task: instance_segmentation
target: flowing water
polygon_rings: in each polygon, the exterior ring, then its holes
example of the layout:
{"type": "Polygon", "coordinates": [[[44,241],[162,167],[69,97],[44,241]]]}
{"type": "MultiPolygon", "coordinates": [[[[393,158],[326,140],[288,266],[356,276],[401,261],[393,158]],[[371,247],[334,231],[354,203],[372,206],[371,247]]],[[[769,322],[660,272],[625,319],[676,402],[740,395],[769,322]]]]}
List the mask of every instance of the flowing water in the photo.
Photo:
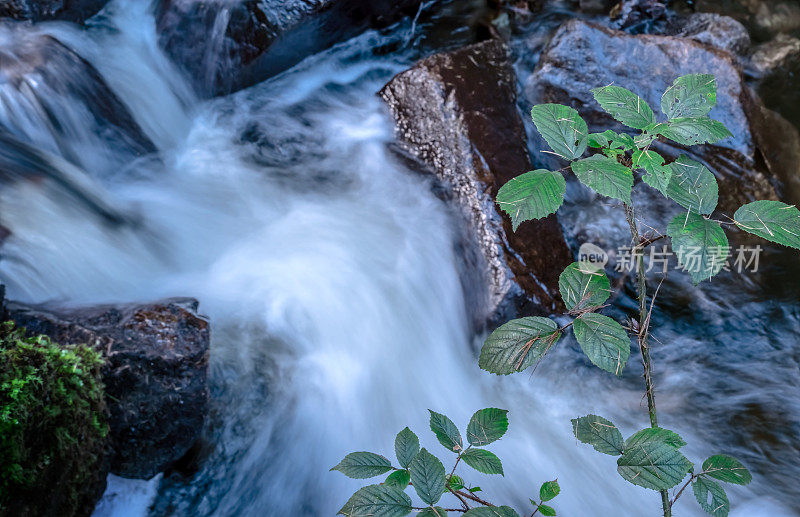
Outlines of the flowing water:
{"type": "MultiPolygon", "coordinates": [[[[426,43],[425,24],[408,22],[383,33],[369,32],[309,59],[279,77],[228,97],[199,102],[158,49],[153,19],[143,1],[115,1],[87,32],[59,23],[34,28],[57,36],[98,69],[158,151],[111,166],[106,158],[126,143],[112,138],[90,139],[86,130],[60,131],[59,138],[82,152],[83,162],[67,166],[47,127],[31,112],[13,136],[43,149],[48,173],[36,181],[7,180],[0,190],[0,223],[12,232],[0,251],[0,272],[12,299],[76,305],[194,295],[212,322],[211,411],[196,465],[144,483],[113,478],[96,514],[116,516],[159,515],[274,516],[333,515],[360,484],[327,470],[351,450],[372,450],[393,458],[393,436],[407,424],[421,437],[423,445],[452,462],[427,428],[427,408],[445,413],[463,427],[476,409],[491,406],[510,408],[510,431],[492,449],[503,459],[506,475],[501,479],[463,472],[489,499],[525,508],[541,482],[558,477],[563,490],[555,505],[564,516],[656,515],[660,507],[656,494],[625,484],[614,472],[614,460],[575,442],[568,419],[594,411],[613,419],[627,433],[646,424],[636,360],[621,383],[587,366],[572,341],[565,341],[533,375],[498,378],[478,370],[476,355],[482,336],[472,336],[456,242],[458,220],[432,192],[429,180],[407,169],[391,152],[392,124],[375,91],[418,58],[426,43]]],[[[732,490],[733,515],[798,515],[796,486],[779,480],[797,477],[797,382],[798,283],[789,273],[798,260],[777,255],[764,279],[750,280],[732,303],[730,282],[667,302],[658,316],[666,346],[656,353],[665,419],[689,441],[688,454],[699,460],[710,451],[723,450],[743,455],[757,472],[752,487],[732,490]],[[767,299],[767,286],[782,286],[775,299],[767,299]],[[702,319],[689,310],[695,306],[708,311],[702,319]],[[726,417],[734,409],[742,418],[726,417]]],[[[573,191],[564,223],[574,240],[593,231],[583,218],[593,209],[612,222],[618,213],[573,191]]],[[[1,100],[6,109],[26,113],[26,93],[7,90],[1,100]]],[[[74,98],[59,98],[65,120],[79,121],[82,107],[74,98]]],[[[688,496],[678,504],[678,515],[701,514],[688,496]]],[[[6,141],[3,155],[14,159],[22,145],[6,141]]],[[[618,314],[632,302],[623,295],[618,314]]]]}

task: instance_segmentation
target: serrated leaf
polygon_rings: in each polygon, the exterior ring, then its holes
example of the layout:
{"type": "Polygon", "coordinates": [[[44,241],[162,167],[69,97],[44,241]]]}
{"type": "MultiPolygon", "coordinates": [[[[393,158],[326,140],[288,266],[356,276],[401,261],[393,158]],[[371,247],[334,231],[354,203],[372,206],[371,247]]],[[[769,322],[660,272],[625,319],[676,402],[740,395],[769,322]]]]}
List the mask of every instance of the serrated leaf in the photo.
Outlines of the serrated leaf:
{"type": "Polygon", "coordinates": [[[564,158],[570,160],[580,158],[587,146],[588,126],[573,108],[557,104],[540,104],[533,107],[531,113],[533,121],[538,131],[555,153],[564,158]]]}
{"type": "Polygon", "coordinates": [[[752,476],[749,471],[740,461],[733,457],[726,455],[714,455],[705,460],[702,465],[703,472],[707,475],[725,482],[743,485],[749,484],[752,480],[752,476]]]}
{"type": "Polygon", "coordinates": [[[641,130],[656,122],[655,116],[649,105],[640,97],[631,91],[621,87],[612,85],[590,90],[601,107],[606,111],[616,120],[630,127],[641,130]]]}
{"type": "Polygon", "coordinates": [[[441,444],[453,452],[458,452],[463,450],[463,442],[460,433],[454,423],[445,415],[429,410],[430,414],[430,427],[441,444]]]}
{"type": "Polygon", "coordinates": [[[725,138],[733,136],[731,132],[720,122],[707,117],[698,117],[694,118],[679,118],[671,120],[668,124],[660,124],[658,132],[663,136],[680,144],[689,146],[707,143],[714,143],[725,138]]]}
{"type": "Polygon", "coordinates": [[[579,311],[601,305],[609,298],[611,292],[609,279],[603,270],[588,262],[575,262],[566,267],[559,277],[559,290],[563,301],[569,311],[579,311]]]}
{"type": "Polygon", "coordinates": [[[343,515],[347,517],[402,517],[408,515],[412,509],[412,501],[403,491],[394,487],[383,485],[369,485],[358,490],[336,515],[343,515]]]}
{"type": "Polygon", "coordinates": [[[642,133],[635,136],[634,139],[634,144],[637,149],[643,149],[648,147],[656,139],[658,135],[655,133],[642,133]]]}
{"type": "Polygon", "coordinates": [[[555,510],[551,507],[547,505],[542,504],[538,506],[540,514],[546,517],[555,517],[557,514],[555,510]]]}
{"type": "Polygon", "coordinates": [[[448,486],[454,490],[460,490],[464,488],[464,480],[460,476],[456,475],[451,475],[448,480],[448,486]]]}
{"type": "Polygon", "coordinates": [[[697,214],[690,212],[688,214],[676,216],[667,226],[667,235],[671,238],[672,248],[676,255],[679,263],[689,274],[695,284],[712,277],[721,271],[726,262],[730,249],[729,243],[724,231],[718,222],[708,220],[697,214]]]}
{"type": "Polygon", "coordinates": [[[667,195],[683,207],[693,212],[707,215],[712,213],[718,204],[718,185],[715,177],[709,169],[700,163],[690,159],[682,154],[676,161],[671,164],[672,174],[667,189],[667,195]]]}
{"type": "Polygon", "coordinates": [[[473,414],[467,428],[468,442],[474,446],[484,446],[497,440],[503,436],[508,428],[507,410],[495,408],[487,408],[480,410],[473,414]]]}
{"type": "Polygon", "coordinates": [[[446,488],[445,468],[440,460],[430,453],[423,447],[409,466],[412,484],[415,490],[422,501],[429,505],[435,504],[441,497],[446,488]]]}
{"type": "Polygon", "coordinates": [[[644,169],[647,173],[641,178],[645,183],[656,189],[667,197],[667,190],[672,174],[672,167],[664,165],[666,161],[661,155],[654,151],[650,150],[638,150],[633,153],[632,158],[633,167],[637,169],[644,169]]]}
{"type": "Polygon", "coordinates": [[[668,119],[673,119],[685,117],[700,117],[706,115],[716,104],[716,83],[713,75],[703,74],[692,74],[678,77],[672,85],[666,90],[661,99],[661,109],[668,119]]]}
{"type": "Polygon", "coordinates": [[[483,507],[477,507],[469,510],[462,515],[465,517],[519,517],[518,513],[510,507],[506,506],[494,507],[489,507],[485,506],[483,507]]]}
{"type": "Polygon", "coordinates": [[[499,189],[496,199],[497,205],[511,217],[512,226],[515,231],[521,223],[525,221],[539,219],[556,212],[563,203],[566,190],[566,184],[563,176],[559,173],[541,169],[525,173],[510,180],[499,189]]]}
{"type": "Polygon", "coordinates": [[[419,451],[420,447],[419,437],[406,426],[396,437],[395,442],[395,451],[399,464],[406,469],[410,463],[419,451]]]}
{"type": "Polygon", "coordinates": [[[540,493],[539,493],[541,501],[549,501],[555,498],[560,492],[560,487],[557,480],[549,481],[542,484],[540,488],[540,493]]]}
{"type": "Polygon", "coordinates": [[[336,470],[341,472],[350,478],[359,479],[364,479],[376,476],[392,470],[391,462],[386,458],[380,455],[369,452],[355,452],[349,454],[338,464],[330,469],[332,471],[336,470]]]}
{"type": "Polygon", "coordinates": [[[447,517],[447,512],[443,508],[439,507],[431,507],[423,510],[417,514],[417,517],[447,517]]]}
{"type": "Polygon", "coordinates": [[[384,484],[389,486],[393,486],[397,488],[403,489],[407,487],[410,481],[410,473],[406,470],[397,470],[389,475],[384,482],[384,484]]]}
{"type": "Polygon", "coordinates": [[[617,470],[624,479],[636,485],[655,490],[666,490],[680,483],[692,467],[692,463],[676,448],[665,443],[655,441],[649,442],[645,441],[626,449],[617,461],[617,470]]]}
{"type": "Polygon", "coordinates": [[[800,249],[800,212],[795,206],[776,201],[763,200],[753,202],[740,207],[734,215],[735,224],[741,229],[775,243],[794,248],[800,249]]]}
{"type": "Polygon", "coordinates": [[[583,351],[592,363],[603,370],[620,376],[630,354],[630,339],[622,326],[611,318],[595,313],[587,313],[574,320],[573,325],[574,334],[583,351]]]}
{"type": "Polygon", "coordinates": [[[606,454],[617,456],[623,453],[624,441],[620,432],[613,423],[602,417],[590,414],[589,415],[571,420],[573,428],[573,433],[578,440],[584,443],[592,445],[596,451],[606,454]]]}
{"type": "Polygon", "coordinates": [[[498,474],[503,475],[503,469],[502,464],[499,458],[491,452],[484,449],[468,449],[462,456],[462,460],[468,465],[478,471],[485,474],[498,474]]]}
{"type": "Polygon", "coordinates": [[[590,133],[588,136],[588,146],[594,148],[601,148],[609,146],[610,141],[607,135],[603,133],[590,133]]]}
{"type": "Polygon", "coordinates": [[[591,157],[573,162],[570,167],[580,181],[600,194],[630,203],[633,184],[633,176],[632,171],[609,156],[593,155],[591,157]]]}
{"type": "Polygon", "coordinates": [[[646,428],[636,432],[625,441],[625,449],[631,448],[642,443],[649,442],[660,442],[665,443],[676,448],[680,448],[686,445],[686,442],[676,433],[672,431],[658,427],[652,428],[646,428]]]}
{"type": "Polygon", "coordinates": [[[560,338],[561,334],[558,329],[558,325],[550,319],[541,317],[525,317],[509,321],[495,330],[486,340],[480,354],[479,363],[480,368],[492,373],[504,375],[522,371],[540,360],[554,343],[560,338]]]}
{"type": "Polygon", "coordinates": [[[727,517],[730,509],[729,501],[723,487],[713,480],[708,479],[704,476],[701,476],[692,483],[692,489],[696,499],[702,509],[714,517],[727,517]]]}

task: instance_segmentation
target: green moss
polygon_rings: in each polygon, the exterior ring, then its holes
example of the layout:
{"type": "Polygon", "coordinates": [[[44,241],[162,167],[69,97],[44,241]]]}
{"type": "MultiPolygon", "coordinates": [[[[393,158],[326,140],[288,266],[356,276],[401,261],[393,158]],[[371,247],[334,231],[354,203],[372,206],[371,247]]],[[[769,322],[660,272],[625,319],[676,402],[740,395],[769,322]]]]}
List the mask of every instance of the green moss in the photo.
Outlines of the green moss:
{"type": "Polygon", "coordinates": [[[87,346],[60,346],[45,336],[25,337],[23,329],[17,329],[10,323],[0,323],[0,514],[17,515],[54,515],[71,516],[86,513],[94,501],[91,488],[98,481],[98,466],[103,457],[108,429],[105,417],[101,375],[102,357],[87,346]]]}

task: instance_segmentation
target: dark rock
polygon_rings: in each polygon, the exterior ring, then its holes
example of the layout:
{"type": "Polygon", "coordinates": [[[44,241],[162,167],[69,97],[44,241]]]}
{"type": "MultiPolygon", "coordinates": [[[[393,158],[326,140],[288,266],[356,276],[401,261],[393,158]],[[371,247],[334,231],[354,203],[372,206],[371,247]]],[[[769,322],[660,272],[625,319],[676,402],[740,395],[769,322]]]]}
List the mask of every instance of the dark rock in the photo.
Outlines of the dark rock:
{"type": "Polygon", "coordinates": [[[791,1],[759,1],[752,17],[754,28],[764,39],[782,33],[788,33],[800,30],[800,4],[795,0],[791,1]]]}
{"type": "Polygon", "coordinates": [[[749,50],[751,42],[749,34],[745,26],[733,18],[713,13],[697,13],[684,17],[674,17],[668,24],[666,34],[681,37],[689,38],[704,44],[739,55],[743,55],[749,50]]]}
{"type": "Polygon", "coordinates": [[[176,63],[186,71],[200,93],[205,95],[224,94],[256,84],[291,67],[306,57],[354,35],[369,26],[383,26],[405,15],[415,14],[421,0],[402,0],[394,2],[387,0],[291,0],[282,2],[249,0],[159,0],[157,8],[157,24],[161,44],[176,63]]]}
{"type": "Polygon", "coordinates": [[[516,78],[508,59],[505,45],[497,40],[490,40],[450,52],[433,55],[393,78],[380,92],[396,119],[400,139],[409,151],[433,169],[438,178],[451,187],[478,241],[490,283],[489,303],[490,317],[523,294],[544,311],[551,311],[560,305],[557,287],[557,277],[571,260],[558,220],[553,215],[541,221],[524,223],[513,233],[508,218],[500,215],[493,201],[498,189],[510,179],[532,169],[525,143],[525,131],[516,106],[516,78]]]}
{"type": "Polygon", "coordinates": [[[757,47],[751,56],[749,72],[757,78],[757,89],[759,94],[769,108],[777,111],[794,123],[796,127],[800,127],[800,39],[786,35],[778,35],[775,39],[757,47]]]}
{"type": "Polygon", "coordinates": [[[102,9],[109,0],[0,0],[0,16],[17,20],[27,20],[35,22],[49,20],[66,20],[76,22],[82,22],[95,14],[102,9]]]}
{"type": "Polygon", "coordinates": [[[8,34],[0,46],[0,94],[6,107],[0,117],[0,129],[41,149],[62,157],[76,165],[90,171],[98,167],[99,159],[95,153],[85,154],[86,140],[101,141],[103,146],[114,148],[104,166],[105,172],[115,172],[133,157],[156,151],[155,146],[143,132],[126,107],[116,96],[93,66],[55,38],[32,30],[27,26],[8,22],[0,26],[8,34]]]}
{"type": "Polygon", "coordinates": [[[624,29],[634,33],[653,32],[655,24],[662,23],[666,20],[667,10],[665,0],[621,0],[610,13],[612,20],[612,26],[619,29],[624,29]]]}
{"type": "MultiPolygon", "coordinates": [[[[775,146],[785,146],[792,138],[770,139],[759,122],[763,116],[761,102],[744,83],[736,61],[730,54],[687,39],[666,36],[640,35],[636,36],[580,21],[570,21],[561,27],[543,54],[535,71],[526,81],[525,93],[528,103],[556,102],[571,105],[580,111],[589,124],[591,131],[622,127],[606,114],[593,99],[590,89],[611,83],[628,88],[641,96],[658,112],[661,95],[677,76],[692,73],[708,73],[716,76],[718,105],[709,114],[724,123],[735,135],[712,146],[699,146],[688,149],[666,142],[655,143],[658,150],[673,158],[683,152],[709,165],[722,183],[721,209],[728,210],[758,198],[775,198],[787,194],[780,187],[791,183],[800,173],[800,163],[778,159],[765,161],[763,156],[786,157],[786,152],[775,152],[775,146]]],[[[548,162],[548,166],[558,168],[561,164],[548,162]]]]}
{"type": "Polygon", "coordinates": [[[189,299],[170,299],[148,305],[108,306],[80,309],[62,310],[9,303],[8,310],[12,319],[33,334],[45,334],[61,344],[88,344],[102,353],[107,362],[104,368],[104,380],[109,411],[111,457],[111,472],[126,477],[147,479],[168,468],[187,453],[199,436],[205,418],[208,402],[207,372],[209,347],[208,321],[196,314],[197,302],[189,299]]]}

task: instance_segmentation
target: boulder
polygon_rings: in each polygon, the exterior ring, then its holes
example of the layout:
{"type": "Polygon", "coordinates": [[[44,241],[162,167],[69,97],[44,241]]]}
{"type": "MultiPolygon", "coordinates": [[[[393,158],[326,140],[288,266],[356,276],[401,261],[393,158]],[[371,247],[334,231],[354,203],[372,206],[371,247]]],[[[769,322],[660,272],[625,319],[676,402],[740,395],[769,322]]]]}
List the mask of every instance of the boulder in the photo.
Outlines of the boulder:
{"type": "MultiPolygon", "coordinates": [[[[658,150],[673,158],[684,153],[710,166],[722,184],[720,209],[728,211],[755,199],[790,198],[784,187],[794,182],[800,173],[800,162],[779,159],[787,155],[787,150],[778,150],[796,140],[797,132],[791,125],[781,128],[788,133],[781,137],[773,131],[768,133],[760,122],[764,118],[763,103],[745,84],[735,59],[728,53],[689,39],[650,35],[632,35],[574,19],[562,25],[542,55],[535,71],[526,81],[525,98],[531,104],[555,102],[571,105],[580,111],[590,125],[590,131],[624,128],[606,114],[593,99],[590,89],[612,83],[635,91],[659,113],[661,95],[678,76],[691,73],[706,73],[715,75],[718,89],[718,104],[709,114],[724,123],[735,135],[714,145],[698,146],[688,149],[666,141],[654,143],[658,150]],[[765,161],[763,156],[774,156],[775,160],[765,161]]],[[[540,158],[546,165],[557,168],[562,165],[546,158],[540,158]]],[[[544,145],[538,138],[535,144],[544,145]]]]}
{"type": "Polygon", "coordinates": [[[800,39],[790,36],[781,34],[774,39],[757,47],[751,56],[749,71],[756,77],[758,93],[769,108],[776,110],[793,122],[796,126],[800,126],[800,39]]]}
{"type": "Polygon", "coordinates": [[[72,50],[53,37],[32,29],[26,25],[7,22],[0,25],[7,37],[0,42],[0,93],[5,107],[0,115],[0,130],[40,149],[61,157],[86,170],[94,172],[118,172],[119,168],[134,157],[153,152],[157,149],[144,133],[127,108],[117,97],[94,67],[72,50]],[[85,149],[90,146],[97,149],[107,149],[107,153],[86,153],[85,149]]]}
{"type": "Polygon", "coordinates": [[[113,473],[125,477],[147,479],[168,468],[187,453],[198,437],[203,426],[208,404],[207,374],[209,347],[209,328],[207,320],[197,315],[197,301],[188,299],[169,299],[152,304],[119,306],[105,306],[68,310],[26,305],[10,302],[7,307],[8,313],[18,326],[25,327],[30,334],[46,334],[58,343],[87,344],[101,352],[106,360],[103,376],[109,414],[111,459],[110,468],[113,473]]]}
{"type": "Polygon", "coordinates": [[[749,49],[751,44],[750,36],[745,26],[733,18],[715,13],[696,13],[689,16],[676,16],[670,20],[667,27],[666,34],[691,39],[719,49],[727,51],[735,55],[745,55],[749,49]]]}
{"type": "Polygon", "coordinates": [[[17,20],[26,20],[35,22],[49,20],[64,20],[76,22],[82,22],[94,15],[104,7],[108,0],[0,0],[0,16],[17,20]]]}
{"type": "Polygon", "coordinates": [[[516,78],[503,43],[490,39],[452,52],[434,54],[394,77],[380,92],[396,121],[398,137],[407,151],[427,165],[451,191],[479,245],[483,269],[489,273],[488,317],[492,318],[526,299],[534,304],[525,310],[548,312],[560,307],[557,285],[558,275],[572,259],[555,215],[540,221],[524,223],[513,233],[508,217],[501,215],[494,201],[498,189],[513,177],[532,169],[526,145],[526,134],[517,107],[516,78]]]}
{"type": "Polygon", "coordinates": [[[236,0],[159,0],[156,13],[160,43],[176,63],[185,70],[201,95],[226,94],[258,83],[289,68],[308,56],[323,50],[338,42],[353,36],[369,26],[383,26],[405,15],[413,15],[419,7],[420,0],[402,0],[393,2],[389,0],[296,0],[280,1],[236,0]]]}

